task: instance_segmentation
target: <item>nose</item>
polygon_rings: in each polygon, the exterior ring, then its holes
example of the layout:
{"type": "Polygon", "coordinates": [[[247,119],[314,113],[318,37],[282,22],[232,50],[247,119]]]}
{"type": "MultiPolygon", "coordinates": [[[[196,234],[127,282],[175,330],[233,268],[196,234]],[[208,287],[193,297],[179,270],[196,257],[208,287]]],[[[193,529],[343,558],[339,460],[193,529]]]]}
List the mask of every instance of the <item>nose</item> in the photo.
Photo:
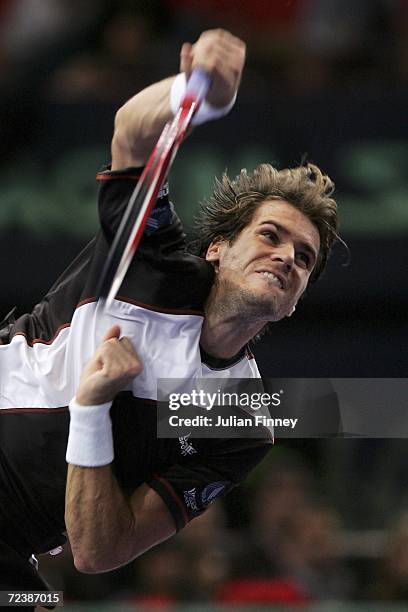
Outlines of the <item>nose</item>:
{"type": "Polygon", "coordinates": [[[294,264],[295,258],[295,252],[294,245],[287,243],[283,244],[280,244],[278,248],[274,250],[271,256],[272,261],[276,262],[280,262],[283,264],[286,271],[290,272],[294,264]]]}

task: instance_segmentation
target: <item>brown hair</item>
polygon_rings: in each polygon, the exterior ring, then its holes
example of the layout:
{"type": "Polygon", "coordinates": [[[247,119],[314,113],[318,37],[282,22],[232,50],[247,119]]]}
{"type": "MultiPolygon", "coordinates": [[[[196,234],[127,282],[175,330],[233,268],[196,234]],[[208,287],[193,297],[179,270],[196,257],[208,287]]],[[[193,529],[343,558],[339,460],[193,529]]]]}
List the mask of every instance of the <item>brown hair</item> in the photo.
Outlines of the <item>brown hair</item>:
{"type": "Polygon", "coordinates": [[[317,262],[311,276],[311,282],[315,281],[323,272],[335,240],[340,239],[337,233],[338,227],[337,204],[331,196],[335,185],[314,163],[290,169],[278,170],[271,165],[265,163],[257,166],[249,175],[245,169],[232,181],[225,172],[219,181],[217,178],[212,196],[201,204],[196,220],[196,227],[198,238],[193,247],[198,254],[204,257],[210,243],[218,237],[222,237],[232,243],[241,231],[251,220],[258,205],[269,199],[281,199],[287,201],[302,212],[317,227],[320,237],[320,249],[317,262]]]}

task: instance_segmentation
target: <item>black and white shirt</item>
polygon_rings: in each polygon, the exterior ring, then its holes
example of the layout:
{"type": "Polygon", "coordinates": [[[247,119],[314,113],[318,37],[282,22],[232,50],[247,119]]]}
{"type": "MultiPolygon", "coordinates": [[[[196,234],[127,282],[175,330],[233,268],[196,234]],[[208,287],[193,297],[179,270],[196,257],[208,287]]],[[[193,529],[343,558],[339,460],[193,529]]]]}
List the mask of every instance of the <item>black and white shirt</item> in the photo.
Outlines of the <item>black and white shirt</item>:
{"type": "Polygon", "coordinates": [[[68,404],[75,393],[84,364],[89,360],[109,327],[114,324],[120,324],[122,334],[131,339],[144,365],[143,370],[128,389],[118,395],[111,408],[115,453],[113,468],[121,487],[130,494],[144,481],[161,496],[173,517],[178,530],[201,512],[217,497],[224,494],[244,479],[270,448],[271,439],[191,439],[187,436],[177,439],[158,439],[156,435],[156,382],[158,378],[245,378],[260,377],[250,349],[245,348],[231,361],[215,361],[201,352],[199,342],[203,316],[203,306],[213,281],[213,269],[206,261],[187,252],[182,226],[164,191],[157,205],[147,231],[117,296],[109,310],[103,313],[95,298],[95,290],[108,250],[132,191],[140,175],[140,170],[130,169],[123,171],[104,171],[99,174],[100,187],[99,206],[101,229],[98,236],[82,251],[31,313],[20,317],[10,329],[8,343],[0,347],[0,539],[23,551],[41,553],[56,547],[64,541],[64,500],[66,473],[65,455],[69,421],[68,404]]]}

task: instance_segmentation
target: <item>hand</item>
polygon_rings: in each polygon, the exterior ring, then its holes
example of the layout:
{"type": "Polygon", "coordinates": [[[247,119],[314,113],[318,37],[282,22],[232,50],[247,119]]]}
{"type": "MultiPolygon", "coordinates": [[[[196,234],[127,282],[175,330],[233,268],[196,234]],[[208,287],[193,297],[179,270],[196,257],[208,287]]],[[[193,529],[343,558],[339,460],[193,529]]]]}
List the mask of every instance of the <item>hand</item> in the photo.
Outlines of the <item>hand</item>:
{"type": "Polygon", "coordinates": [[[206,99],[212,105],[216,107],[224,107],[230,102],[238,89],[240,82],[245,61],[246,49],[245,43],[225,30],[219,29],[204,31],[195,44],[184,43],[181,50],[180,71],[186,73],[188,77],[194,67],[202,67],[211,77],[212,83],[206,99]]]}
{"type": "Polygon", "coordinates": [[[141,371],[143,366],[129,339],[125,337],[120,338],[120,329],[119,325],[114,325],[107,333],[83,371],[76,395],[77,403],[86,406],[102,404],[113,400],[117,393],[124,389],[141,371]]]}

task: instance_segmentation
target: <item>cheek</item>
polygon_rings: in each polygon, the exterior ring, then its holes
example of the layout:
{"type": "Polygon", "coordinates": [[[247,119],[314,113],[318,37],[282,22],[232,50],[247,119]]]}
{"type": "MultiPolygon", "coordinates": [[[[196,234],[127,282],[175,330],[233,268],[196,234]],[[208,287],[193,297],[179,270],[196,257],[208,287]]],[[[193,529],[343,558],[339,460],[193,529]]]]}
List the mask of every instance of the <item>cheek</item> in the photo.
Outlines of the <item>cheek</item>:
{"type": "Polygon", "coordinates": [[[242,268],[242,257],[240,254],[233,251],[229,251],[225,257],[220,260],[220,269],[226,272],[231,272],[238,273],[242,268]]]}
{"type": "Polygon", "coordinates": [[[297,294],[297,298],[299,299],[306,289],[310,278],[310,274],[308,273],[306,274],[301,274],[298,286],[296,293],[297,294]]]}

